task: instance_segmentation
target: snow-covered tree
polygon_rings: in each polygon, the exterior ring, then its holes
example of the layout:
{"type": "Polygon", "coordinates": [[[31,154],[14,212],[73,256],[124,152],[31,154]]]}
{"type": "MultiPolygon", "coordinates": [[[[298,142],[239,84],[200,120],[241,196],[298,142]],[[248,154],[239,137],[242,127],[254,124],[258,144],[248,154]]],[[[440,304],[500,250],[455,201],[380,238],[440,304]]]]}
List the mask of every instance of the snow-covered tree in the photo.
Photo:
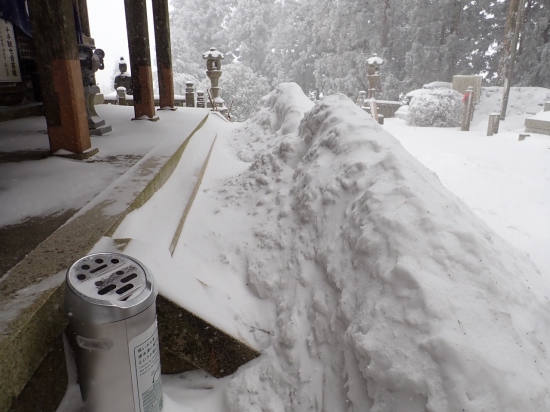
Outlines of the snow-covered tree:
{"type": "Polygon", "coordinates": [[[238,57],[241,62],[250,67],[253,71],[258,72],[265,71],[266,56],[269,52],[269,43],[273,34],[273,29],[277,23],[281,5],[271,0],[237,0],[234,8],[227,21],[227,31],[230,35],[230,48],[233,54],[238,57]]]}
{"type": "Polygon", "coordinates": [[[463,108],[462,99],[462,94],[454,90],[443,88],[431,89],[427,92],[414,97],[409,105],[407,117],[407,124],[411,126],[432,127],[454,127],[460,125],[463,108]]]}
{"type": "Polygon", "coordinates": [[[270,52],[266,57],[266,74],[272,85],[290,81],[298,83],[305,92],[319,94],[315,73],[315,63],[324,47],[325,38],[318,26],[325,16],[319,12],[329,3],[325,0],[305,0],[301,1],[293,0],[287,0],[279,11],[280,14],[269,45],[270,52]]]}
{"type": "Polygon", "coordinates": [[[223,66],[223,73],[220,79],[220,92],[228,107],[229,107],[233,101],[231,113],[236,117],[238,121],[245,121],[258,107],[258,101],[271,90],[267,78],[254,72],[252,69],[239,62],[234,63],[223,66]]]}
{"type": "MultiPolygon", "coordinates": [[[[185,91],[185,82],[191,81],[197,84],[206,77],[205,73],[206,67],[201,55],[212,47],[216,47],[223,52],[228,51],[229,38],[225,26],[225,22],[232,6],[232,0],[219,0],[215,2],[207,2],[200,0],[171,0],[172,9],[170,14],[171,36],[172,55],[176,93],[181,94],[185,91]]],[[[226,59],[232,59],[229,54],[226,59]]]]}
{"type": "Polygon", "coordinates": [[[550,87],[550,0],[527,0],[523,25],[523,30],[519,40],[517,59],[515,66],[513,84],[521,86],[533,86],[550,87]]]}
{"type": "MultiPolygon", "coordinates": [[[[307,94],[317,97],[337,92],[352,96],[367,88],[365,60],[375,52],[385,60],[381,75],[381,98],[397,99],[399,95],[434,81],[451,81],[453,75],[485,73],[487,82],[495,82],[505,44],[504,35],[510,0],[248,0],[220,0],[212,3],[199,0],[172,0],[172,46],[177,82],[183,85],[186,80],[200,81],[205,78],[201,54],[213,45],[226,54],[226,64],[236,58],[259,75],[264,75],[272,86],[285,81],[297,82],[307,94]]],[[[550,0],[526,0],[526,10],[513,83],[534,86],[550,86],[550,0]]]]}

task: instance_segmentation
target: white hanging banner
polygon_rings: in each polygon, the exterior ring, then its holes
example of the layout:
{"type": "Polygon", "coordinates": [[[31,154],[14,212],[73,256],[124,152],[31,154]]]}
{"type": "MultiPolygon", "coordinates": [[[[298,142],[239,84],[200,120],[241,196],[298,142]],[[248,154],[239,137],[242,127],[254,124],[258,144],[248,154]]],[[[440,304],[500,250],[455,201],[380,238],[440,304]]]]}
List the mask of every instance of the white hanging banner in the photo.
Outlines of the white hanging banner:
{"type": "Polygon", "coordinates": [[[21,82],[21,76],[13,27],[12,23],[0,18],[0,82],[21,82]]]}
{"type": "Polygon", "coordinates": [[[163,408],[163,395],[161,381],[160,356],[157,325],[157,321],[155,321],[148,330],[133,338],[129,343],[130,363],[132,374],[135,412],[161,412],[163,408]]]}

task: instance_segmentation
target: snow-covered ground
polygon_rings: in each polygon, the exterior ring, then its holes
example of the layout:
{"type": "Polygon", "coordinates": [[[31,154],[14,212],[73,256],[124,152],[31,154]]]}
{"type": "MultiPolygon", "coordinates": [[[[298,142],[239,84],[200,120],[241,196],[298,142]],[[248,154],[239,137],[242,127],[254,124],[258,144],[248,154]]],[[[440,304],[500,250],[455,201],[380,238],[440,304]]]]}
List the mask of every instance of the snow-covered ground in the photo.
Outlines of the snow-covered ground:
{"type": "Polygon", "coordinates": [[[469,132],[462,132],[457,128],[426,128],[406,126],[405,121],[398,119],[386,119],[386,129],[397,138],[409,152],[436,174],[444,185],[462,200],[497,233],[518,248],[528,253],[533,261],[545,276],[550,278],[550,256],[547,251],[550,246],[550,136],[533,134],[524,141],[518,141],[518,133],[524,133],[524,119],[538,113],[538,117],[542,117],[542,103],[550,99],[550,90],[542,88],[512,88],[506,120],[500,123],[499,134],[490,137],[486,136],[489,113],[500,112],[501,88],[489,87],[484,89],[480,103],[477,107],[469,132]]]}
{"type": "MultiPolygon", "coordinates": [[[[146,122],[130,121],[134,114],[133,106],[97,105],[97,113],[114,129],[108,135],[91,137],[92,147],[100,149],[98,154],[84,161],[55,157],[37,160],[0,164],[0,226],[15,224],[34,216],[44,216],[72,209],[77,210],[81,208],[157,145],[188,136],[207,113],[201,110],[182,108],[176,111],[157,111],[162,122],[146,122]],[[162,130],[159,134],[159,123],[162,130]]],[[[49,150],[46,122],[45,117],[39,116],[5,122],[0,129],[0,152],[16,152],[26,150],[49,150]]]]}
{"type": "MultiPolygon", "coordinates": [[[[550,411],[549,377],[550,371],[546,349],[550,347],[550,274],[544,250],[548,247],[549,176],[550,137],[533,135],[521,143],[516,140],[526,113],[537,113],[550,90],[525,88],[511,93],[510,114],[497,136],[486,138],[486,114],[498,109],[498,89],[486,89],[471,130],[408,127],[401,119],[389,119],[380,127],[344,95],[329,96],[314,106],[295,84],[283,84],[263,100],[260,111],[247,123],[220,127],[205,176],[172,257],[167,250],[171,234],[156,236],[151,229],[151,218],[158,226],[180,214],[184,206],[167,202],[174,190],[168,183],[142,208],[131,213],[114,236],[133,238],[124,253],[135,254],[154,272],[160,291],[185,306],[201,304],[202,315],[262,350],[262,356],[219,381],[199,372],[163,377],[166,411],[370,411],[374,412],[459,411],[550,411]]],[[[186,173],[198,174],[201,166],[181,162],[171,179],[185,186],[186,173]]],[[[196,147],[209,148],[206,141],[196,147]]]]}

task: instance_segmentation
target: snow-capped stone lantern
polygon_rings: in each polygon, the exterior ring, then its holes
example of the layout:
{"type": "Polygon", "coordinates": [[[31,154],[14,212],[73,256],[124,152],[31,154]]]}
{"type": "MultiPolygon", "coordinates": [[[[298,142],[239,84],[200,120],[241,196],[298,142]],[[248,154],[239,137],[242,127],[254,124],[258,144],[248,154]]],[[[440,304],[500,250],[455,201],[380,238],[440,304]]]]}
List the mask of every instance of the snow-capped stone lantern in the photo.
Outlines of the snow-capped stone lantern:
{"type": "Polygon", "coordinates": [[[375,92],[380,80],[380,66],[384,65],[384,60],[375,53],[366,60],[367,70],[368,94],[367,99],[375,98],[375,92]]]}
{"type": "Polygon", "coordinates": [[[367,92],[365,91],[360,91],[359,90],[358,95],[356,102],[357,106],[358,106],[362,108],[364,105],[365,100],[367,96],[367,92]]]}
{"type": "Polygon", "coordinates": [[[207,67],[206,73],[209,78],[211,82],[211,89],[212,99],[218,111],[219,111],[224,115],[226,115],[228,111],[227,107],[225,106],[225,102],[219,95],[219,88],[218,83],[222,73],[221,68],[221,62],[225,56],[214,47],[211,47],[209,51],[203,53],[203,57],[206,61],[207,67]]]}

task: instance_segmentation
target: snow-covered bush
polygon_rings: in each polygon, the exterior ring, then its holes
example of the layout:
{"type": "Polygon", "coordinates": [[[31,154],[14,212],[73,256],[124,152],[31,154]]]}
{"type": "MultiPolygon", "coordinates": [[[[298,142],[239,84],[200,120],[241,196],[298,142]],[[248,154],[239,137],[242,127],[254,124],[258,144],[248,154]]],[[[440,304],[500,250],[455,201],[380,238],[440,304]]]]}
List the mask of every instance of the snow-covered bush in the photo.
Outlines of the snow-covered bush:
{"type": "Polygon", "coordinates": [[[431,91],[427,89],[416,89],[407,93],[404,98],[403,101],[407,103],[404,104],[410,104],[411,101],[416,97],[425,94],[427,94],[431,91]]]}
{"type": "Polygon", "coordinates": [[[411,126],[432,127],[452,127],[459,126],[461,122],[462,110],[462,94],[456,91],[449,89],[423,89],[427,92],[415,96],[412,100],[409,106],[407,120],[407,124],[411,126]]]}
{"type": "Polygon", "coordinates": [[[422,88],[425,89],[437,89],[441,88],[450,89],[452,88],[452,83],[448,82],[438,81],[433,81],[435,82],[428,83],[423,85],[422,88]]]}
{"type": "Polygon", "coordinates": [[[408,114],[409,105],[403,105],[395,112],[394,117],[397,118],[404,120],[407,120],[408,114]]]}

